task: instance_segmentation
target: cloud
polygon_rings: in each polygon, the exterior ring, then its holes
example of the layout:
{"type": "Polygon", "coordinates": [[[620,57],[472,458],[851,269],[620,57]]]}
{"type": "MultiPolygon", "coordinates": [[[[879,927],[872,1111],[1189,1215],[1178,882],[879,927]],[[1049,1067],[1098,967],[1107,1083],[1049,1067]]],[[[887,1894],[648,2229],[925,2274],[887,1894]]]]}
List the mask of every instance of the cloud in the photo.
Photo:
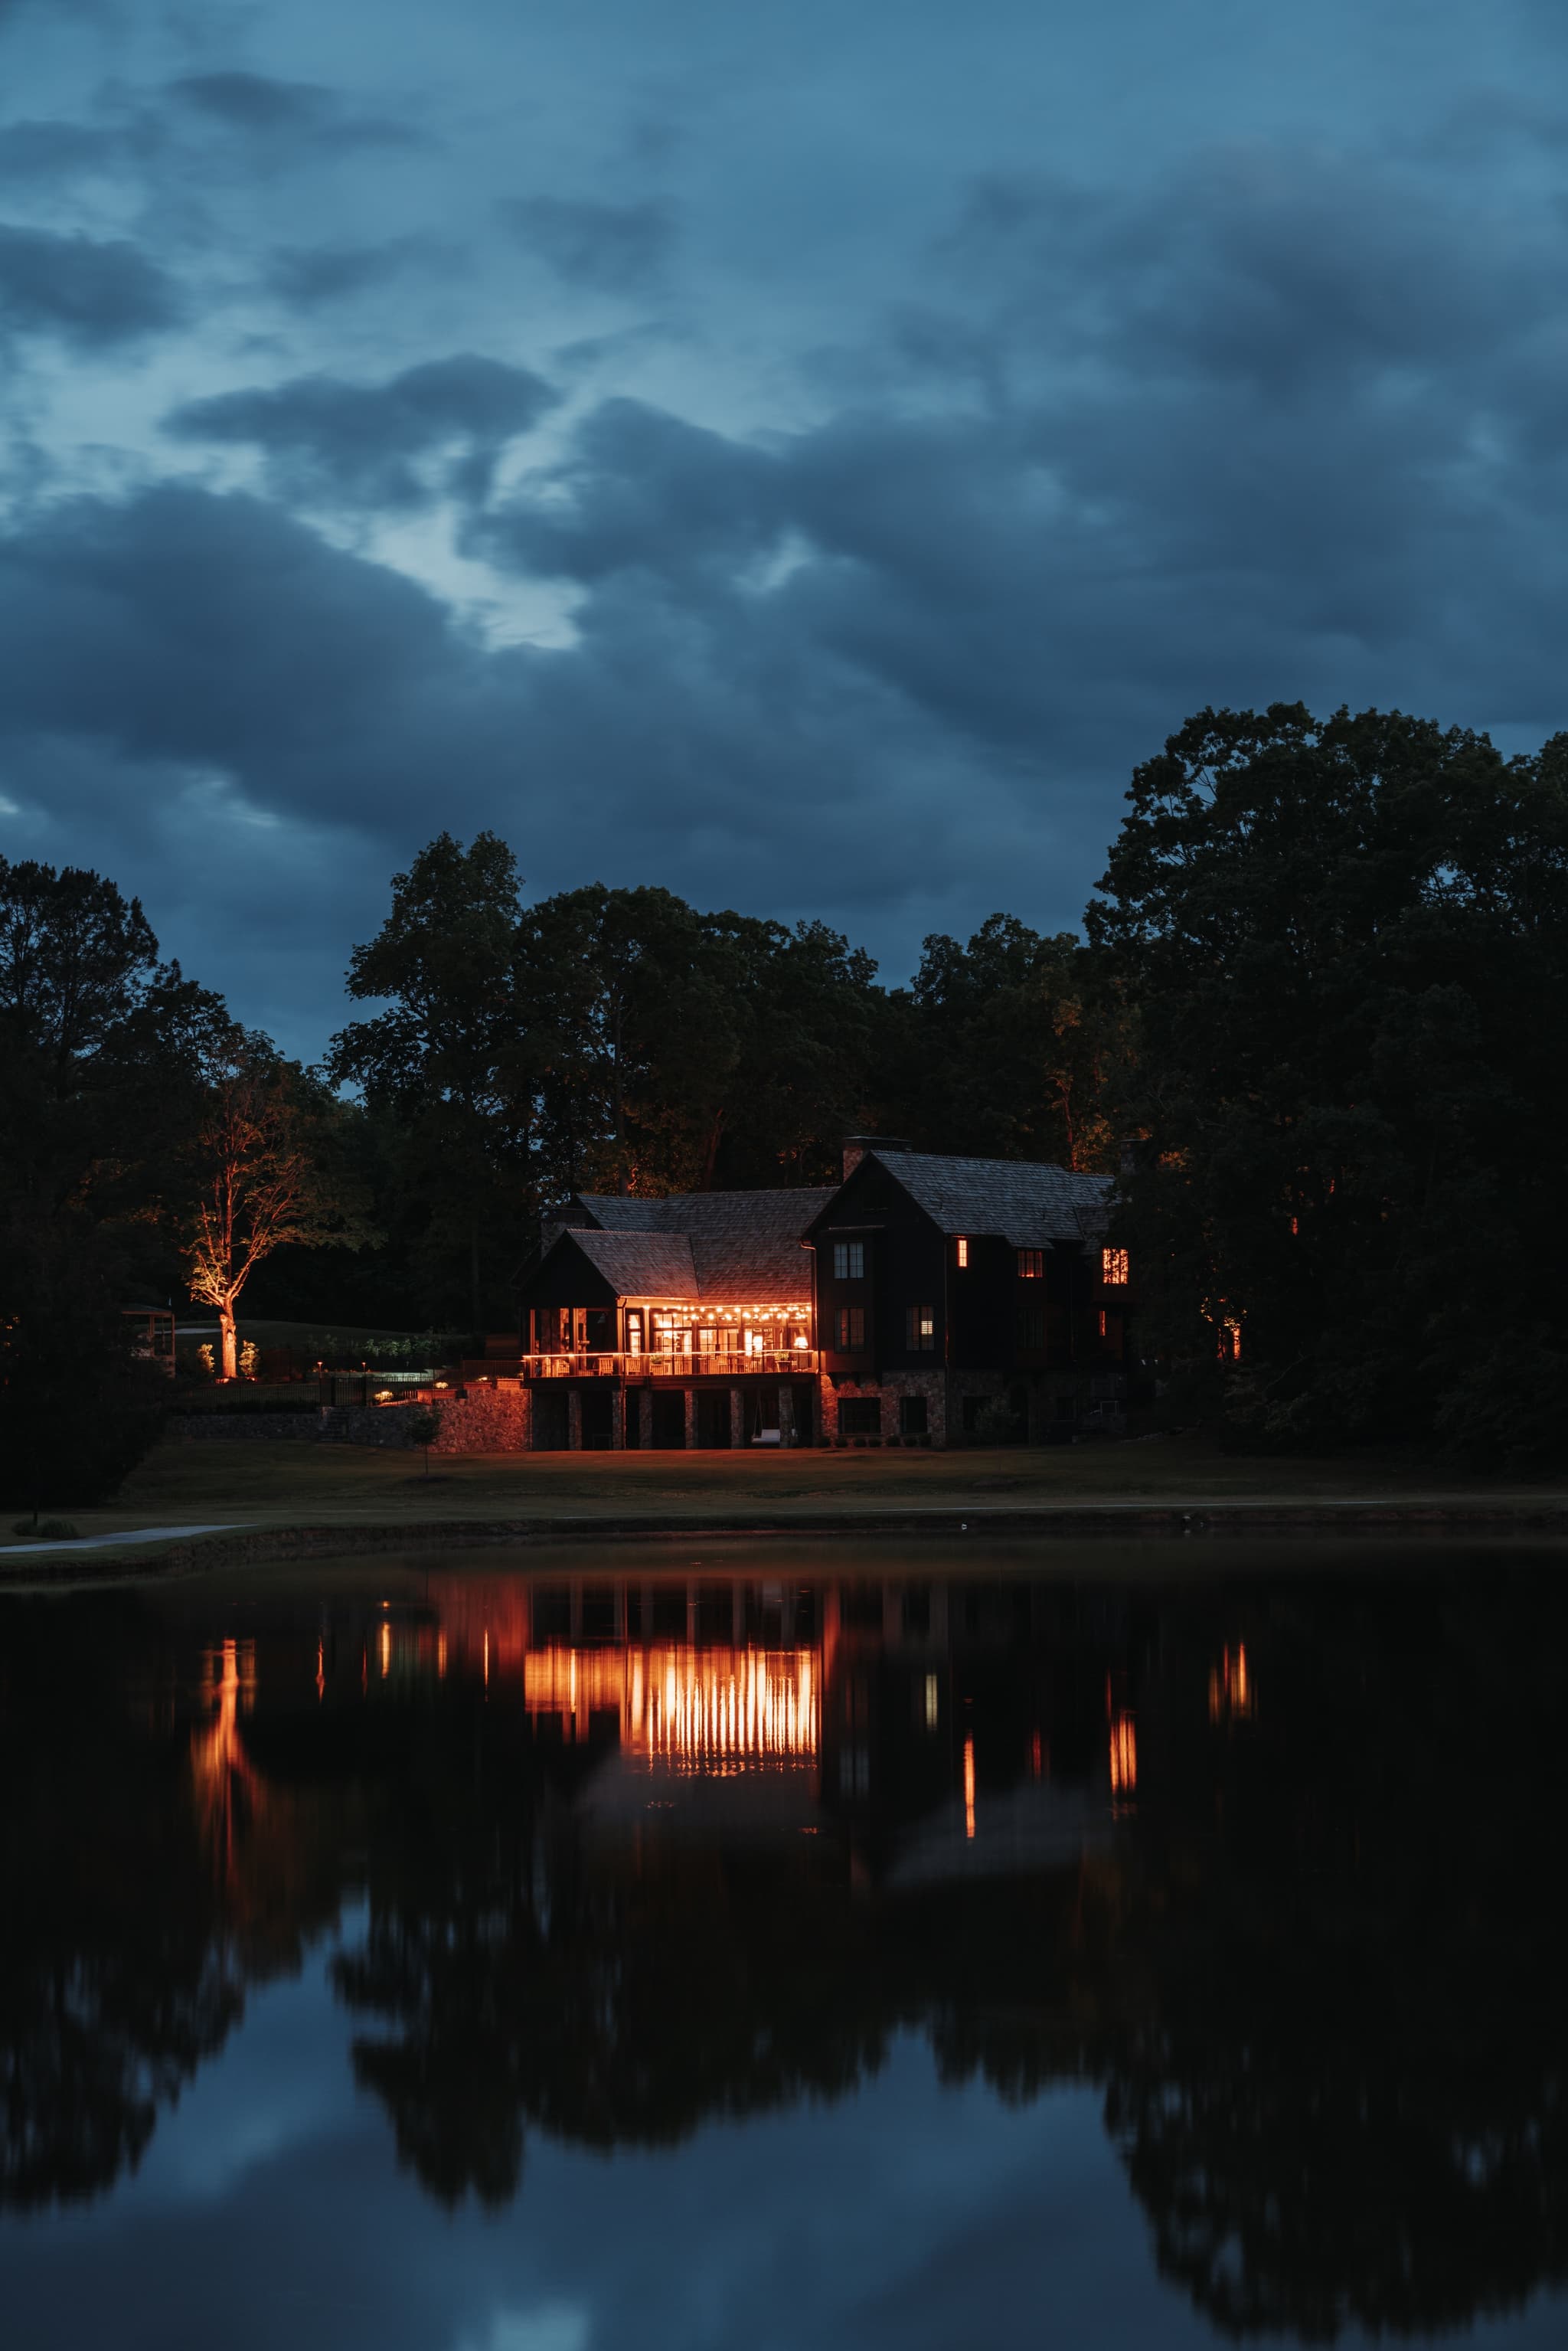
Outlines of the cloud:
{"type": "Polygon", "coordinates": [[[181,77],[164,86],[173,106],[234,136],[262,145],[276,152],[409,145],[420,137],[413,126],[378,116],[350,112],[339,92],[318,83],[282,79],[246,70],[230,69],[181,77]]]}
{"type": "Polygon", "coordinates": [[[0,328],[15,333],[52,333],[79,347],[111,347],[171,327],[178,321],[182,307],[172,279],[135,246],[124,240],[99,241],[79,234],[68,235],[13,225],[0,225],[0,328]]]}
{"type": "Polygon", "coordinates": [[[411,368],[381,386],[360,385],[325,375],[298,378],[269,389],[231,392],[184,404],[165,419],[165,430],[181,438],[253,445],[263,451],[271,480],[285,494],[310,501],[398,507],[421,506],[437,493],[419,463],[439,453],[460,452],[438,486],[471,500],[485,496],[498,453],[509,439],[530,429],[559,398],[553,388],[533,372],[473,353],[411,368]]]}
{"type": "Polygon", "coordinates": [[[425,240],[409,236],[377,244],[280,247],[274,253],[267,274],[272,289],[289,306],[307,312],[382,287],[409,268],[430,257],[431,248],[425,240]]]}
{"type": "Polygon", "coordinates": [[[636,291],[657,277],[674,246],[674,222],[663,205],[653,202],[622,204],[538,196],[506,203],[500,210],[519,244],[563,279],[609,292],[636,291]]]}
{"type": "Polygon", "coordinates": [[[120,158],[122,142],[115,132],[99,126],[52,120],[22,120],[0,126],[0,179],[20,183],[71,177],[112,167],[120,158]]]}

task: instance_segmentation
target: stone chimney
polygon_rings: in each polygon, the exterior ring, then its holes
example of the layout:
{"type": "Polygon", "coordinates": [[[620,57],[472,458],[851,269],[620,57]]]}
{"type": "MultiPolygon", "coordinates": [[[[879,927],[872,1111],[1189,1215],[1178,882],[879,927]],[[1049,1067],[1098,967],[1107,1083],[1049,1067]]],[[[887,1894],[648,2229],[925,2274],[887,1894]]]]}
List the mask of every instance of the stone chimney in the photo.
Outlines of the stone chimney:
{"type": "Polygon", "coordinates": [[[843,1138],[842,1176],[846,1181],[869,1150],[906,1151],[911,1147],[906,1139],[873,1134],[851,1134],[843,1138]]]}

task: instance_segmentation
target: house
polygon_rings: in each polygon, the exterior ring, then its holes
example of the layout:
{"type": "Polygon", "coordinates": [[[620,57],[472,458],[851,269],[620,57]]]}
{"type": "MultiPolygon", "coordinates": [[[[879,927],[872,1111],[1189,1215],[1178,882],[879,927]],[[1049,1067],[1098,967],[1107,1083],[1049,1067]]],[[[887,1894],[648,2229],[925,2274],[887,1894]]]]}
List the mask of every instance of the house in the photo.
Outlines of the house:
{"type": "Polygon", "coordinates": [[[813,1443],[821,1433],[811,1256],[802,1244],[805,1227],[835,1196],[831,1189],[803,1189],[674,1195],[660,1198],[579,1196],[546,1231],[544,1251],[522,1288],[523,1377],[534,1389],[532,1443],[540,1446],[713,1447],[749,1442],[813,1443]]]}
{"type": "Polygon", "coordinates": [[[1013,1436],[1039,1442],[1092,1426],[1124,1426],[1130,1375],[1128,1254],[1103,1238],[1113,1178],[1030,1163],[931,1155],[867,1136],[846,1144],[844,1180],[806,1230],[818,1266],[815,1289],[824,1427],[846,1438],[950,1441],[1013,1436]]]}
{"type": "Polygon", "coordinates": [[[852,1137],[846,1145],[842,1183],[830,1188],[693,1194],[651,1198],[577,1196],[549,1226],[521,1288],[522,1442],[537,1448],[957,1442],[1059,1437],[1124,1426],[1133,1370],[1127,1320],[1131,1293],[1126,1253],[1103,1239],[1111,1178],[1030,1164],[922,1154],[885,1138],[852,1137]]]}

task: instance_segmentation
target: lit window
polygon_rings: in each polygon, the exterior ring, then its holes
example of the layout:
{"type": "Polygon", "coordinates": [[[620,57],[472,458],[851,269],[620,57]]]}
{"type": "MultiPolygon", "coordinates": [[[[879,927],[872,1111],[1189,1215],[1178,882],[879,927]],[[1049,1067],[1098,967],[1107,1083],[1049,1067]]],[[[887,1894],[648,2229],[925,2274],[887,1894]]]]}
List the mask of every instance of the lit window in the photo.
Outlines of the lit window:
{"type": "Polygon", "coordinates": [[[1107,1286],[1126,1286],[1130,1280],[1129,1254],[1125,1249],[1106,1248],[1102,1250],[1102,1279],[1107,1286]]]}
{"type": "Polygon", "coordinates": [[[860,1280],[864,1278],[864,1243],[856,1242],[838,1242],[833,1245],[833,1272],[836,1280],[860,1280]]]}
{"type": "Polygon", "coordinates": [[[1044,1265],[1044,1252],[1040,1249],[1019,1249],[1017,1252],[1017,1270],[1019,1280],[1040,1280],[1043,1278],[1044,1265]]]}
{"type": "Polygon", "coordinates": [[[837,1343],[840,1352],[856,1352],[863,1349],[865,1342],[865,1315],[863,1308],[845,1308],[838,1309],[837,1321],[837,1343]]]}
{"type": "Polygon", "coordinates": [[[969,1263],[969,1244],[967,1237],[958,1236],[956,1241],[956,1265],[961,1270],[967,1270],[969,1263]]]}
{"type": "Polygon", "coordinates": [[[1107,1311],[1103,1309],[1100,1309],[1098,1314],[1098,1334],[1102,1340],[1106,1338],[1108,1332],[1108,1322],[1107,1311]]]}
{"type": "Polygon", "coordinates": [[[936,1320],[934,1307],[914,1306],[905,1310],[905,1344],[907,1350],[916,1352],[931,1352],[935,1350],[936,1320]]]}

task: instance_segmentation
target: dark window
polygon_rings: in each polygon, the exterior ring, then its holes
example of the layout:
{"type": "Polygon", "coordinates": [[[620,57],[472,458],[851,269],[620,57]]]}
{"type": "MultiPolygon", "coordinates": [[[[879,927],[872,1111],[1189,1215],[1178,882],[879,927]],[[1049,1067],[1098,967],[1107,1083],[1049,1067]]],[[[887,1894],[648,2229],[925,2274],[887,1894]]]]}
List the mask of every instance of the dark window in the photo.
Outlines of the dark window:
{"type": "Polygon", "coordinates": [[[879,1396],[861,1398],[841,1397],[838,1407],[840,1434],[845,1436],[876,1436],[881,1434],[881,1401],[879,1396]]]}
{"type": "Polygon", "coordinates": [[[865,1342],[865,1312],[863,1309],[844,1307],[837,1311],[837,1347],[841,1352],[854,1352],[863,1349],[865,1342]]]}
{"type": "Polygon", "coordinates": [[[1043,1278],[1044,1269],[1044,1251],[1040,1249],[1019,1249],[1017,1253],[1017,1269],[1019,1278],[1024,1280],[1040,1280],[1043,1278]]]}
{"type": "Polygon", "coordinates": [[[838,1280],[862,1280],[864,1275],[864,1245],[861,1241],[850,1242],[838,1242],[833,1245],[833,1277],[838,1280]]]}
{"type": "Polygon", "coordinates": [[[967,1395],[961,1399],[961,1411],[962,1427],[966,1433],[975,1433],[978,1426],[980,1414],[993,1400],[986,1395],[967,1395]]]}
{"type": "Polygon", "coordinates": [[[935,1348],[936,1316],[934,1308],[926,1306],[912,1306],[905,1311],[905,1349],[916,1352],[932,1352],[935,1348]]]}
{"type": "Polygon", "coordinates": [[[1043,1307],[1027,1306],[1019,1309],[1017,1318],[1017,1345],[1022,1351],[1040,1351],[1046,1346],[1045,1314],[1043,1307]]]}
{"type": "Polygon", "coordinates": [[[899,1410],[900,1433],[906,1436],[921,1436],[928,1432],[928,1400],[924,1395],[905,1395],[900,1396],[899,1410]]]}

